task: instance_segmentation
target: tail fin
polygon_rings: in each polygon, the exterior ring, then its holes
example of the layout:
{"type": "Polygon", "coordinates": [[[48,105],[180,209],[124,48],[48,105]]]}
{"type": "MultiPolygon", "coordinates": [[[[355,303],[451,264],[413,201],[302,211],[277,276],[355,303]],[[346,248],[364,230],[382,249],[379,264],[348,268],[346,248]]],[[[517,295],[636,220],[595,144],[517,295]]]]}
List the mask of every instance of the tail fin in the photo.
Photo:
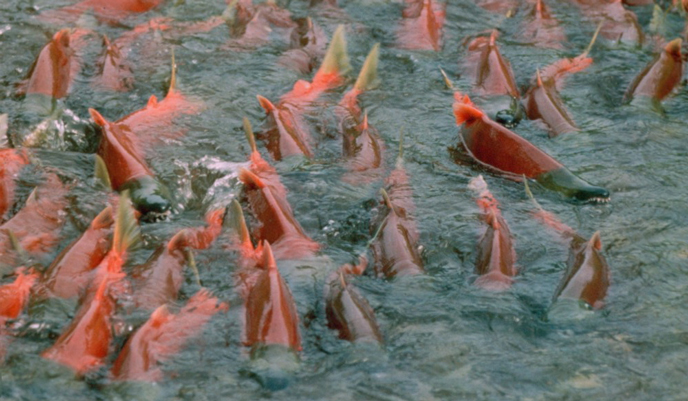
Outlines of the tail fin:
{"type": "Polygon", "coordinates": [[[492,271],[479,277],[474,281],[474,285],[486,290],[491,291],[503,291],[509,289],[514,281],[512,277],[506,275],[499,271],[492,271]]]}
{"type": "Polygon", "coordinates": [[[189,228],[181,230],[170,239],[167,246],[169,250],[177,249],[182,250],[189,248],[198,250],[208,248],[220,234],[222,227],[223,220],[226,209],[223,208],[207,212],[205,219],[208,227],[193,228],[189,228]]]}
{"type": "Polygon", "coordinates": [[[351,70],[349,59],[347,52],[347,45],[344,34],[344,25],[339,25],[333,35],[322,63],[316,75],[334,75],[341,77],[351,70]]]}
{"type": "Polygon", "coordinates": [[[108,172],[107,167],[104,161],[100,156],[96,154],[95,159],[94,176],[97,182],[105,188],[111,190],[112,190],[112,185],[110,177],[108,172]]]}
{"type": "Polygon", "coordinates": [[[115,254],[121,257],[129,250],[139,243],[140,239],[140,230],[135,216],[134,209],[131,202],[128,190],[122,193],[119,200],[115,222],[115,227],[113,237],[113,245],[112,249],[115,254]]]}
{"type": "Polygon", "coordinates": [[[372,89],[377,86],[379,82],[377,73],[379,58],[379,42],[373,46],[362,67],[358,77],[353,88],[361,92],[372,89]]]}
{"type": "Polygon", "coordinates": [[[541,79],[543,82],[551,80],[555,82],[557,90],[561,90],[564,85],[565,78],[569,75],[585,70],[592,64],[593,60],[588,56],[598,36],[604,22],[601,22],[597,28],[590,43],[584,52],[578,56],[573,58],[567,58],[561,59],[550,65],[542,69],[540,73],[541,79]]]}
{"type": "Polygon", "coordinates": [[[455,102],[453,106],[453,109],[456,120],[456,124],[459,126],[466,122],[470,122],[482,118],[485,114],[475,106],[467,95],[463,95],[459,92],[455,92],[455,102]]]}

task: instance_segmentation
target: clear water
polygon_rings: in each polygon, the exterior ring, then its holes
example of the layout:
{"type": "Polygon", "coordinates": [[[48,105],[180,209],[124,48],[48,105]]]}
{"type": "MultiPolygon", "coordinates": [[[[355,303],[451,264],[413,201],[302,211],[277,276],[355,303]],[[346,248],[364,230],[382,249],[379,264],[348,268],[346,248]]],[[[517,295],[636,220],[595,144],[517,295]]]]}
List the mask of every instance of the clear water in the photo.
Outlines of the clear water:
{"type": "MultiPolygon", "coordinates": [[[[688,399],[684,378],[688,369],[688,247],[686,174],[688,93],[684,90],[664,103],[665,115],[620,104],[625,87],[652,57],[653,47],[629,47],[602,40],[593,48],[594,66],[570,79],[561,96],[582,131],[552,139],[534,123],[524,121],[516,131],[552,155],[584,179],[612,190],[612,202],[606,205],[574,205],[541,188],[533,188],[542,205],[586,237],[599,229],[613,278],[605,310],[596,313],[566,310],[546,320],[554,291],[564,271],[567,246],[530,216],[531,206],[520,184],[487,174],[486,178],[514,234],[520,274],[512,289],[499,295],[471,287],[476,242],[481,224],[467,182],[481,171],[454,163],[448,148],[457,145],[457,130],[451,112],[452,92],[444,88],[438,66],[446,70],[461,90],[470,90],[470,82],[457,76],[465,37],[496,27],[503,32],[499,40],[521,86],[526,87],[537,68],[583,51],[595,28],[568,1],[548,1],[570,40],[563,51],[537,49],[516,39],[525,13],[509,19],[485,12],[468,0],[449,0],[443,52],[439,54],[397,50],[394,44],[402,3],[376,0],[340,1],[346,20],[307,8],[307,1],[295,0],[287,7],[297,16],[311,15],[330,35],[340,21],[348,24],[349,52],[356,72],[374,42],[381,42],[381,86],[360,99],[385,142],[387,166],[393,166],[400,129],[405,128],[405,159],[414,192],[427,276],[385,281],[366,275],[353,281],[373,307],[386,340],[381,348],[362,347],[342,341],[327,328],[321,294],[326,274],[364,252],[381,182],[356,187],[342,182],[341,147],[331,106],[341,98],[341,90],[324,97],[309,118],[318,145],[315,159],[276,163],[298,219],[312,237],[325,246],[321,257],[311,261],[281,262],[280,267],[293,292],[302,322],[303,347],[297,372],[289,387],[275,394],[263,389],[251,375],[252,363],[241,341],[241,300],[232,285],[236,256],[225,250],[226,236],[196,256],[203,284],[232,305],[229,313],[217,316],[181,353],[164,365],[166,380],[158,384],[111,384],[103,370],[77,380],[71,372],[38,357],[70,319],[69,312],[46,311],[42,318],[53,325],[42,331],[30,330],[12,343],[5,365],[0,366],[0,398],[11,400],[175,399],[201,400],[278,398],[288,400],[471,400],[688,399]]],[[[134,53],[136,85],[129,93],[100,93],[89,87],[99,46],[90,47],[84,56],[87,66],[64,103],[66,131],[37,156],[43,165],[57,168],[65,181],[73,182],[69,221],[64,230],[61,248],[75,238],[106,201],[91,179],[96,133],[85,124],[91,106],[112,120],[143,107],[150,95],[164,96],[169,76],[169,51],[174,46],[179,66],[179,90],[205,101],[205,111],[184,120],[188,135],[159,148],[148,158],[151,166],[176,195],[177,211],[168,221],[144,224],[145,245],[132,255],[131,265],[144,261],[154,248],[183,227],[201,225],[205,210],[228,203],[240,191],[235,174],[249,153],[240,122],[247,115],[258,130],[265,118],[254,95],[276,99],[302,76],[279,67],[275,61],[288,45],[276,34],[268,46],[242,52],[221,49],[230,36],[222,26],[210,32],[182,38],[150,37],[134,53]]],[[[0,10],[0,112],[10,114],[14,132],[30,131],[38,121],[27,112],[23,100],[13,97],[14,84],[22,79],[48,37],[60,28],[36,21],[38,11],[69,4],[67,0],[4,0],[0,10]]],[[[195,22],[223,12],[223,1],[186,0],[125,21],[122,27],[101,26],[91,19],[81,21],[112,37],[156,15],[195,22]]],[[[683,20],[675,13],[668,17],[667,38],[681,34],[683,20]]],[[[36,173],[30,170],[20,178],[20,195],[27,196],[36,173]]],[[[644,29],[648,27],[652,8],[635,8],[644,29]]],[[[180,300],[198,291],[190,273],[180,300]]],[[[142,318],[121,317],[126,324],[142,318]]]]}

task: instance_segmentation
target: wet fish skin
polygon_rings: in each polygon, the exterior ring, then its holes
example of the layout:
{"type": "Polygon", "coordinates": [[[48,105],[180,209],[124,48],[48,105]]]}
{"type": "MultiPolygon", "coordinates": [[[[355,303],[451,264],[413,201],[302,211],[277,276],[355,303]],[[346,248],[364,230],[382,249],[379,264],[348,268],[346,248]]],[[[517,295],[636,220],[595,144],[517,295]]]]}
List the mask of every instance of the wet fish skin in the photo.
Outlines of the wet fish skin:
{"type": "Polygon", "coordinates": [[[146,322],[132,334],[120,352],[111,369],[112,377],[118,381],[145,381],[155,382],[163,380],[163,373],[158,366],[180,351],[189,339],[199,334],[205,324],[218,312],[228,310],[229,305],[212,296],[208,290],[202,289],[188,300],[187,304],[176,314],[170,313],[166,305],[160,305],[146,322]]]}
{"type": "Polygon", "coordinates": [[[572,237],[567,264],[567,269],[554,296],[554,300],[561,299],[571,299],[584,301],[594,309],[599,309],[604,306],[604,302],[610,283],[610,270],[605,258],[601,252],[602,246],[599,232],[595,232],[588,241],[577,235],[572,237]]]}
{"type": "Polygon", "coordinates": [[[93,109],[89,109],[94,122],[101,127],[102,136],[97,153],[104,161],[114,190],[119,191],[130,190],[132,199],[137,209],[145,215],[149,213],[160,214],[168,212],[171,207],[169,191],[157,179],[143,158],[142,153],[136,142],[136,138],[126,125],[109,122],[93,109]]]}
{"type": "Polygon", "coordinates": [[[66,97],[70,91],[73,83],[81,69],[81,61],[78,54],[86,43],[86,36],[93,32],[78,28],[73,29],[65,28],[54,34],[50,42],[44,46],[28,73],[26,80],[18,85],[17,95],[41,94],[54,99],[60,99],[66,97]]]}
{"type": "Polygon", "coordinates": [[[133,297],[135,305],[142,309],[153,310],[164,304],[176,301],[180,290],[184,282],[184,276],[183,271],[187,261],[186,251],[191,249],[198,250],[208,248],[220,234],[224,209],[211,212],[207,215],[206,220],[209,226],[182,230],[173,236],[168,243],[160,246],[149,258],[144,264],[134,267],[132,272],[133,284],[133,297]]]}
{"type": "Polygon", "coordinates": [[[493,30],[489,37],[480,36],[472,40],[467,47],[467,53],[463,63],[463,69],[474,83],[474,90],[479,94],[485,96],[497,96],[506,95],[518,99],[520,98],[520,93],[516,85],[514,75],[511,66],[507,59],[502,56],[496,43],[497,35],[497,31],[493,30]]]}
{"type": "Polygon", "coordinates": [[[440,51],[443,43],[443,27],[446,16],[445,4],[435,0],[406,0],[406,6],[402,14],[403,18],[400,26],[397,32],[397,43],[400,48],[410,50],[419,50],[440,51]]]}
{"type": "Polygon", "coordinates": [[[485,231],[478,243],[478,251],[476,259],[476,273],[480,276],[473,284],[488,290],[499,291],[508,289],[513,282],[513,277],[518,273],[515,265],[516,255],[510,230],[498,207],[498,203],[488,189],[484,180],[481,175],[470,181],[469,186],[477,195],[476,201],[482,212],[482,218],[486,224],[485,231]]]}
{"type": "Polygon", "coordinates": [[[254,284],[250,289],[245,304],[245,314],[244,345],[248,346],[267,345],[278,345],[297,351],[302,350],[298,313],[291,293],[286,283],[280,274],[270,246],[268,242],[264,242],[264,267],[254,284]]]}
{"type": "Polygon", "coordinates": [[[361,257],[358,266],[345,265],[333,272],[327,280],[324,291],[325,307],[329,328],[338,331],[339,338],[352,342],[370,342],[382,344],[383,340],[381,332],[373,311],[366,299],[347,281],[350,275],[361,275],[369,263],[365,257],[361,257]]]}
{"type": "Polygon", "coordinates": [[[663,50],[655,58],[631,83],[624,96],[625,103],[637,97],[647,97],[659,101],[663,100],[672,93],[683,78],[684,70],[683,57],[681,51],[682,39],[678,38],[666,44],[663,50]]]}
{"type": "Polygon", "coordinates": [[[111,237],[114,222],[112,206],[108,206],[95,218],[81,236],[66,247],[53,261],[43,274],[40,284],[39,297],[44,298],[50,297],[69,298],[77,296],[86,288],[91,277],[90,272],[101,263],[111,248],[111,237]]]}
{"type": "Polygon", "coordinates": [[[21,251],[26,252],[27,256],[41,258],[52,250],[59,241],[62,227],[66,221],[65,216],[65,210],[68,205],[67,195],[68,189],[55,173],[46,173],[44,182],[37,186],[26,201],[25,205],[10,219],[0,226],[0,266],[16,266],[17,256],[21,251]],[[18,240],[18,244],[21,249],[14,249],[12,242],[12,236],[18,240]]]}
{"type": "MultiPolygon", "coordinates": [[[[19,268],[16,272],[16,277],[13,282],[0,286],[0,326],[4,326],[6,319],[16,319],[25,308],[28,303],[30,293],[32,288],[39,278],[38,274],[30,270],[23,268],[19,268]]],[[[3,330],[0,327],[0,332],[3,330]]]]}
{"type": "Polygon", "coordinates": [[[0,149],[0,221],[4,221],[7,213],[14,202],[14,197],[16,186],[15,179],[24,166],[30,164],[26,150],[20,149],[0,149]]]}
{"type": "Polygon", "coordinates": [[[544,152],[513,132],[489,119],[482,111],[475,107],[468,97],[457,92],[455,94],[454,112],[457,123],[461,127],[459,138],[468,154],[477,162],[509,178],[520,181],[524,177],[536,180],[542,185],[552,190],[557,191],[568,197],[579,201],[590,202],[606,201],[609,197],[609,193],[606,189],[589,184],[574,175],[558,162],[544,152]]]}

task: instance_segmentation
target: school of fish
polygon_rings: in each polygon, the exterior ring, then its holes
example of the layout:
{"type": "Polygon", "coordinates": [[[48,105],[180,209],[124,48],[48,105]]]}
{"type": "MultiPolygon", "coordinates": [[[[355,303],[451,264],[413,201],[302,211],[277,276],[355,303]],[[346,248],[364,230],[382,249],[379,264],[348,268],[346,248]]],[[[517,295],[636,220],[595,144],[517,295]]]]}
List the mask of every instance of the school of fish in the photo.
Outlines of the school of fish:
{"type": "MultiPolygon", "coordinates": [[[[405,0],[399,16],[395,43],[371,43],[364,63],[354,66],[347,51],[347,36],[357,35],[351,24],[324,26],[313,17],[296,18],[276,1],[231,0],[222,16],[191,23],[156,17],[110,38],[94,29],[78,27],[83,14],[93,15],[100,25],[125,27],[128,18],[165,6],[170,0],[84,0],[62,8],[44,10],[36,19],[60,25],[37,55],[24,80],[16,83],[16,95],[28,103],[44,104],[75,95],[74,84],[84,69],[87,45],[102,49],[90,86],[121,97],[136,84],[130,52],[152,35],[189,36],[215,29],[229,29],[232,37],[223,51],[249,52],[280,35],[289,45],[277,62],[303,76],[279,97],[248,94],[265,113],[261,122],[244,118],[243,128],[249,152],[238,174],[242,192],[224,202],[225,207],[201,212],[206,226],[183,229],[161,242],[143,265],[127,262],[131,251],[141,242],[140,225],[175,219],[174,192],[159,179],[148,161],[158,148],[187,135],[183,117],[200,113],[213,99],[191,98],[177,87],[178,72],[173,53],[167,93],[160,99],[153,94],[140,109],[128,115],[113,116],[106,110],[89,109],[91,124],[99,139],[92,174],[108,195],[104,205],[77,239],[61,236],[74,182],[63,182],[57,169],[40,167],[33,154],[41,146],[39,137],[18,141],[11,124],[3,134],[10,139],[0,153],[0,357],[4,357],[14,336],[11,323],[27,314],[30,306],[58,299],[77,300],[70,321],[40,356],[71,369],[78,378],[104,368],[110,381],[165,381],[164,363],[172,358],[213,319],[221,319],[230,307],[242,308],[242,339],[248,359],[291,355],[297,362],[303,349],[304,316],[299,315],[289,278],[280,269],[282,262],[319,257],[323,248],[299,222],[300,217],[289,201],[289,191],[273,164],[291,158],[315,159],[318,150],[312,117],[326,108],[333,114],[341,143],[342,181],[350,185],[378,185],[378,213],[370,222],[368,249],[351,256],[351,264],[329,267],[323,274],[321,304],[329,326],[341,340],[384,345],[386,328],[378,323],[364,292],[356,288],[356,277],[367,274],[382,280],[412,280],[425,273],[423,235],[416,220],[413,181],[405,167],[403,133],[378,133],[366,95],[384,82],[384,70],[378,66],[384,45],[417,53],[438,52],[445,46],[462,46],[465,50],[458,67],[473,86],[459,91],[448,74],[438,69],[438,77],[450,90],[446,100],[447,117],[456,119],[457,149],[474,178],[461,184],[474,195],[476,219],[474,285],[486,291],[508,291],[520,275],[514,237],[502,210],[510,206],[491,193],[487,182],[507,179],[532,199],[532,216],[569,244],[569,256],[558,287],[552,289],[552,304],[569,299],[592,311],[604,308],[613,269],[606,263],[601,232],[580,234],[538,204],[529,189],[533,184],[562,195],[561,202],[605,204],[614,200],[609,190],[581,179],[553,157],[518,134],[520,120],[538,120],[544,136],[583,135],[565,101],[565,79],[592,66],[591,50],[597,40],[656,45],[657,57],[639,72],[619,101],[656,109],[681,87],[684,71],[683,38],[648,37],[631,8],[652,3],[647,1],[574,0],[593,34],[587,50],[534,70],[528,89],[518,88],[510,63],[499,50],[507,41],[496,28],[470,36],[462,43],[450,43],[444,32],[446,3],[439,0],[405,0]],[[222,251],[236,256],[239,262],[227,270],[244,305],[229,305],[222,293],[198,283],[194,254],[210,248],[222,236],[231,244],[222,251]],[[41,178],[25,197],[17,187],[23,168],[39,169],[41,178]],[[116,320],[135,311],[149,317],[127,333],[116,330],[116,320]],[[194,295],[179,299],[187,275],[194,275],[200,288],[194,295]],[[336,93],[340,101],[330,105],[320,100],[327,93],[336,93]],[[384,153],[394,152],[396,164],[386,165],[384,153]],[[382,139],[398,136],[398,150],[382,139]]],[[[555,17],[558,0],[475,0],[476,5],[492,13],[523,18],[522,39],[549,51],[563,50],[567,35],[555,17]]],[[[313,9],[344,15],[335,1],[312,2],[313,9]]],[[[664,11],[686,13],[686,2],[675,1],[664,11]]],[[[283,389],[290,381],[266,380],[270,390],[283,389]]]]}

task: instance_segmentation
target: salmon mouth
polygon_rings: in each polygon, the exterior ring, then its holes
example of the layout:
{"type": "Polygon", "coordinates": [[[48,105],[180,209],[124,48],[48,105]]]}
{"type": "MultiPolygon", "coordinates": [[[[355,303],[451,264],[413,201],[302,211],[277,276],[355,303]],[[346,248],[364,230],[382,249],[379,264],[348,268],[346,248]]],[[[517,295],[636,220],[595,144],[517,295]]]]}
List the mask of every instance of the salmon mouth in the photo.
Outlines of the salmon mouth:
{"type": "Polygon", "coordinates": [[[602,187],[590,186],[590,187],[576,191],[572,194],[572,198],[576,201],[584,203],[589,203],[604,204],[609,203],[611,199],[610,194],[608,190],[602,187]]]}

